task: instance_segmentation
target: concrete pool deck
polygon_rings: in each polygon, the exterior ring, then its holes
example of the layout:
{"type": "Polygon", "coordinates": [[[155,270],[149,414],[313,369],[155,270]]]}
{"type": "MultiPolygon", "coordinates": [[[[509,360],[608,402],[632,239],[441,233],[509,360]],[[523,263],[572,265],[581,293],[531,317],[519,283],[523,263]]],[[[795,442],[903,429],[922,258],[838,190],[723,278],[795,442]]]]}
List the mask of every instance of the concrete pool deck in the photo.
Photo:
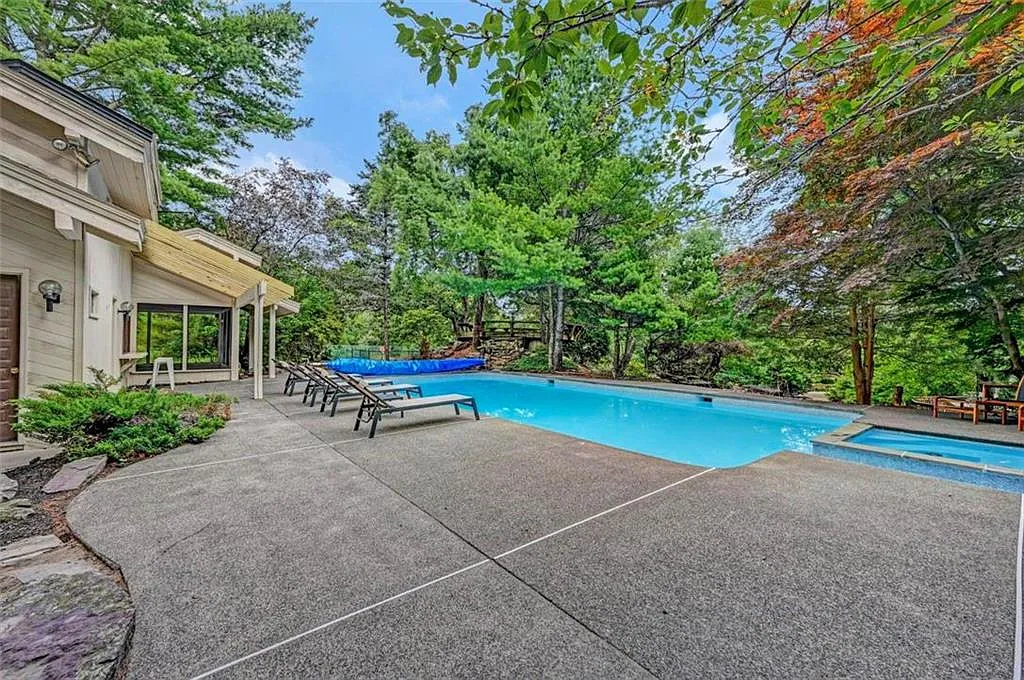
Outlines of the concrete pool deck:
{"type": "Polygon", "coordinates": [[[242,395],[234,421],[211,439],[125,468],[87,488],[68,510],[70,525],[92,548],[121,567],[138,610],[128,678],[535,677],[1014,677],[1021,496],[797,453],[780,453],[738,469],[699,468],[634,454],[492,418],[477,422],[442,411],[410,413],[404,420],[389,419],[374,441],[351,431],[352,405],[332,419],[280,393],[280,382],[268,383],[265,403],[244,399],[245,384],[205,386],[242,395]]]}

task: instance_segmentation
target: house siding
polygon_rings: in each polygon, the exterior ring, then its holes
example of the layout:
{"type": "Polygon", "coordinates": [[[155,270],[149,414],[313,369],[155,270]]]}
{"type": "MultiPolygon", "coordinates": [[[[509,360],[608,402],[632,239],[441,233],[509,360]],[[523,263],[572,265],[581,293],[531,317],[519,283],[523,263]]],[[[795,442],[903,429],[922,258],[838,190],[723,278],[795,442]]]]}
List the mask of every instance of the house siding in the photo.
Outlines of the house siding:
{"type": "Polygon", "coordinates": [[[121,352],[121,321],[117,312],[117,306],[120,302],[130,300],[132,293],[132,270],[131,255],[127,248],[111,242],[91,233],[84,235],[86,283],[83,292],[85,303],[83,323],[83,361],[86,369],[93,368],[102,370],[109,374],[116,375],[120,372],[118,356],[121,352]]]}
{"type": "Polygon", "coordinates": [[[76,332],[75,315],[78,279],[76,242],[65,239],[55,230],[53,211],[13,194],[0,191],[0,270],[19,274],[28,269],[28,280],[21,283],[28,288],[28,307],[21,310],[23,322],[27,325],[27,346],[20,350],[25,353],[26,379],[26,392],[31,393],[47,383],[71,381],[75,379],[75,364],[76,332]],[[45,311],[45,305],[37,290],[39,283],[47,279],[57,280],[63,287],[61,302],[49,313],[45,311]]]}
{"type": "Polygon", "coordinates": [[[230,307],[234,303],[231,298],[194,284],[188,281],[163,272],[137,258],[133,258],[132,295],[134,302],[176,304],[203,305],[230,307]]]}

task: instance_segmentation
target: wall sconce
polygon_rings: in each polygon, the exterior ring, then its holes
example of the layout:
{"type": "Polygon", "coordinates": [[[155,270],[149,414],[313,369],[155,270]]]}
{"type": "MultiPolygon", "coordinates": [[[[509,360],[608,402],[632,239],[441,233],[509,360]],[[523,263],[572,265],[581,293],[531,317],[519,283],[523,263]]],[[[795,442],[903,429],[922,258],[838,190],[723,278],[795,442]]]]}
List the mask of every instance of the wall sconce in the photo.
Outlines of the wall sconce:
{"type": "Polygon", "coordinates": [[[53,312],[53,304],[59,304],[62,291],[62,287],[60,283],[56,281],[47,279],[39,283],[38,290],[46,302],[46,312],[53,312]]]}

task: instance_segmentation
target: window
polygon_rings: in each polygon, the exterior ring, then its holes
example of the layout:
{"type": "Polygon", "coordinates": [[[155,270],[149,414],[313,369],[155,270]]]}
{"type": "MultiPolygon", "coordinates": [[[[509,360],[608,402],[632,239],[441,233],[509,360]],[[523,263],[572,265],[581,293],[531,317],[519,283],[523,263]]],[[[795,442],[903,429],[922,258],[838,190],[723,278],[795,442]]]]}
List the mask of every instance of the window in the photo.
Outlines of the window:
{"type": "Polygon", "coordinates": [[[183,318],[181,306],[155,305],[139,305],[137,327],[137,351],[146,353],[146,357],[140,361],[140,368],[151,367],[154,359],[161,357],[168,357],[173,359],[175,369],[182,369],[183,318]]]}
{"type": "Polygon", "coordinates": [[[188,306],[188,315],[187,368],[227,368],[229,364],[229,348],[230,310],[224,308],[188,306]]]}
{"type": "Polygon", "coordinates": [[[215,307],[147,304],[139,304],[138,309],[136,350],[147,355],[139,364],[140,370],[149,370],[155,357],[172,357],[176,370],[189,369],[228,368],[230,359],[230,309],[215,307]],[[187,325],[184,317],[187,309],[187,325]]]}

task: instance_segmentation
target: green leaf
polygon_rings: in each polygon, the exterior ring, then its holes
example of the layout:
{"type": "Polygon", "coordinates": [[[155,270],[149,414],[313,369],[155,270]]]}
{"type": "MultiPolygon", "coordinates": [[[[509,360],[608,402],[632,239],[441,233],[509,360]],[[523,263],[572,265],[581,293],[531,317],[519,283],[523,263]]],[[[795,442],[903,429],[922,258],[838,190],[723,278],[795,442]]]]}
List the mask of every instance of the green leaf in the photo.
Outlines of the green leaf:
{"type": "Polygon", "coordinates": [[[634,39],[626,33],[618,33],[612,40],[608,48],[610,55],[615,56],[624,52],[634,39]]]}
{"type": "Polygon", "coordinates": [[[1009,74],[1004,74],[991,83],[986,90],[986,96],[990,98],[997,94],[1007,81],[1009,77],[1009,74]]]}
{"type": "Polygon", "coordinates": [[[618,34],[618,28],[616,23],[613,19],[606,23],[606,25],[602,35],[602,43],[605,48],[610,48],[611,44],[618,34]]]}
{"type": "Polygon", "coordinates": [[[693,26],[697,25],[703,22],[709,13],[706,4],[706,0],[690,0],[685,4],[686,8],[685,19],[687,24],[693,26]]]}
{"type": "Polygon", "coordinates": [[[432,85],[438,82],[442,74],[442,67],[440,63],[434,63],[430,68],[427,73],[427,84],[432,85]]]}
{"type": "Polygon", "coordinates": [[[773,0],[750,0],[748,6],[750,14],[755,17],[762,17],[774,14],[774,4],[773,0]]]}
{"type": "Polygon", "coordinates": [[[629,44],[623,51],[622,55],[623,63],[628,67],[633,66],[638,60],[640,53],[638,41],[634,38],[630,38],[629,44]]]}

